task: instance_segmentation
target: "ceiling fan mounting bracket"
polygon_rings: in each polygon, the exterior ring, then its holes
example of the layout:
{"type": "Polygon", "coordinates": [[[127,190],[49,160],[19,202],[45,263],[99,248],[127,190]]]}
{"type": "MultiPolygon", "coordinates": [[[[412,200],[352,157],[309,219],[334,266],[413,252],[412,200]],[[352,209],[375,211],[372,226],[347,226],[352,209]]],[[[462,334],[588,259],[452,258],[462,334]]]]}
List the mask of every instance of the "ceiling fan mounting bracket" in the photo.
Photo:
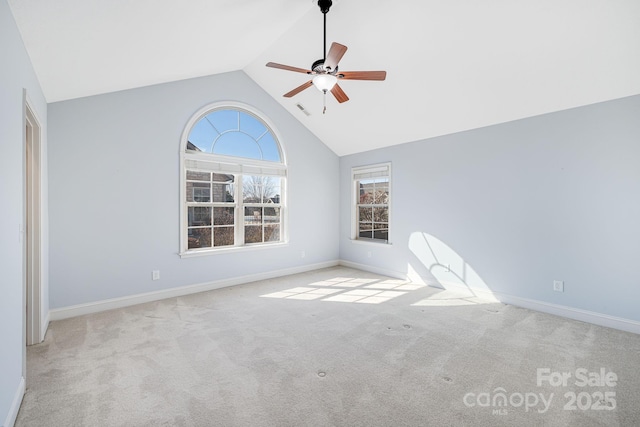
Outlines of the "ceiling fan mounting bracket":
{"type": "Polygon", "coordinates": [[[324,14],[328,13],[330,8],[332,5],[332,0],[318,0],[318,6],[319,6],[322,13],[324,14]]]}

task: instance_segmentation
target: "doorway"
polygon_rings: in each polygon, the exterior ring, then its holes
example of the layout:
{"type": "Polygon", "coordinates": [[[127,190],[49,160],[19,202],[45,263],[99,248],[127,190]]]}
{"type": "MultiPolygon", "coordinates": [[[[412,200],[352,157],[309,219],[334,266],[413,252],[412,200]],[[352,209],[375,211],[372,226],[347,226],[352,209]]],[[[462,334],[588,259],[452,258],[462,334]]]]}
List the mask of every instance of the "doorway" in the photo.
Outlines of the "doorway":
{"type": "Polygon", "coordinates": [[[25,344],[30,345],[42,342],[41,331],[41,311],[42,307],[41,300],[42,289],[41,264],[41,141],[42,136],[40,123],[29,104],[25,94],[25,116],[24,154],[25,158],[24,195],[24,210],[25,214],[23,231],[24,263],[24,292],[25,344]]]}

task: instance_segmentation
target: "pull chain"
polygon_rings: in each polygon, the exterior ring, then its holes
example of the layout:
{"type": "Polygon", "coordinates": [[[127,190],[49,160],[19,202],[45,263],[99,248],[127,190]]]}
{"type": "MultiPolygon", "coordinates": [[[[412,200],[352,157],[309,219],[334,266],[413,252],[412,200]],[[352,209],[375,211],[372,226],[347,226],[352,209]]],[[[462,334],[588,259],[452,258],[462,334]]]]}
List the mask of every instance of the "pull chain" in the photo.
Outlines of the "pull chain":
{"type": "Polygon", "coordinates": [[[323,90],[323,114],[327,113],[326,112],[326,97],[327,89],[323,90]]]}

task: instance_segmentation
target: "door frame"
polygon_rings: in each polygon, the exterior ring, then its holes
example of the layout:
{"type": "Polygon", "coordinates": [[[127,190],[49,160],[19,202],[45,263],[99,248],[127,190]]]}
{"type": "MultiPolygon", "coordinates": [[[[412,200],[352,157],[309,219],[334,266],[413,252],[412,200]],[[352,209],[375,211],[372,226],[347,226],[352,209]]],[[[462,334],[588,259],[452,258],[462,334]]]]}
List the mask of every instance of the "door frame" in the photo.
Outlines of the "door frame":
{"type": "MultiPolygon", "coordinates": [[[[24,116],[23,134],[24,172],[23,197],[24,203],[23,250],[23,291],[24,303],[23,307],[24,319],[24,341],[26,345],[36,344],[42,342],[42,275],[42,193],[41,189],[42,169],[42,130],[41,123],[34,111],[25,90],[24,95],[24,116]]],[[[22,364],[26,364],[26,355],[22,364]]],[[[27,368],[23,365],[23,371],[27,368]]]]}

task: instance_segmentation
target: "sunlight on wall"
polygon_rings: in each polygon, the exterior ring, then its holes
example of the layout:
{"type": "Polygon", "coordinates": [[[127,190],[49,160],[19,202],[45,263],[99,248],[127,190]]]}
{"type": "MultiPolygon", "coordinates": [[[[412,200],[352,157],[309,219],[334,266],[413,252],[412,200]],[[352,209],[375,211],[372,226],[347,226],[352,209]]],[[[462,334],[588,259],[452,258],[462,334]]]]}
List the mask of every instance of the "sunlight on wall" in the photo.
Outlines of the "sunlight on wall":
{"type": "Polygon", "coordinates": [[[424,280],[420,274],[415,270],[413,266],[409,263],[407,266],[407,277],[412,283],[426,285],[425,281],[424,280]]]}
{"type": "MultiPolygon", "coordinates": [[[[423,267],[438,281],[433,285],[439,285],[448,290],[454,290],[459,294],[450,298],[454,300],[477,296],[477,292],[481,292],[483,300],[497,301],[488,286],[469,264],[456,252],[446,244],[437,238],[427,233],[421,232],[413,232],[409,239],[409,248],[420,264],[419,269],[423,267]]],[[[416,268],[409,263],[407,268],[408,274],[419,275],[416,268]]],[[[446,305],[441,300],[432,304],[446,305]]]]}

